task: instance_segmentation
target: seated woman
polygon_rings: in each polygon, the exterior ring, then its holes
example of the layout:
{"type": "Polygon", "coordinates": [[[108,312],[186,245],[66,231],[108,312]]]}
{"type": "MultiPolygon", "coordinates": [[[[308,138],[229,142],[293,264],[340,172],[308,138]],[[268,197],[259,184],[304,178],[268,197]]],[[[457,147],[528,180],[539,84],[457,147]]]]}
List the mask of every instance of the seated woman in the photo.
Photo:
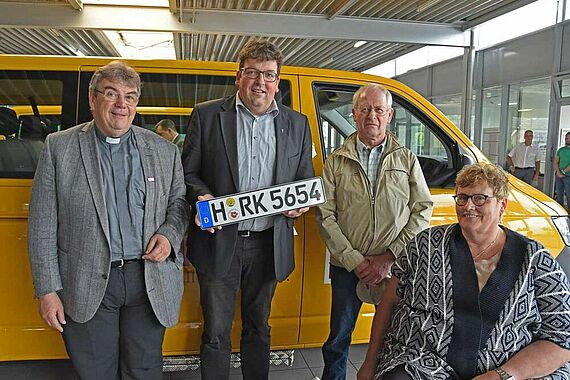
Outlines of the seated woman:
{"type": "Polygon", "coordinates": [[[458,224],[431,227],[421,232],[409,243],[392,268],[393,274],[383,299],[374,317],[371,339],[365,361],[358,373],[358,380],[379,379],[385,380],[434,379],[526,379],[531,378],[570,379],[570,289],[566,276],[552,256],[538,243],[499,225],[507,204],[508,182],[506,173],[496,165],[476,164],[464,167],[457,176],[455,201],[458,224]]]}

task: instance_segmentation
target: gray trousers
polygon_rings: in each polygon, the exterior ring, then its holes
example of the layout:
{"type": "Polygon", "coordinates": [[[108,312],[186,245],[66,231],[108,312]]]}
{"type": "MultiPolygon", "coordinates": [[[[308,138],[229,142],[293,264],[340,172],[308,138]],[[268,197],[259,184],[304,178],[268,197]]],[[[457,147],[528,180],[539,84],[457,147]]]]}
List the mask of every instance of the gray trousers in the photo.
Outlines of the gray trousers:
{"type": "Polygon", "coordinates": [[[148,380],[159,380],[163,378],[162,369],[162,345],[165,329],[159,322],[152,309],[146,291],[144,279],[144,265],[142,261],[136,261],[121,267],[111,269],[107,288],[101,304],[94,317],[86,323],[76,323],[67,315],[63,335],[68,354],[77,372],[82,380],[125,380],[129,379],[148,380]]]}
{"type": "Polygon", "coordinates": [[[231,345],[231,332],[235,311],[235,304],[238,291],[241,289],[241,309],[242,331],[240,343],[241,366],[243,378],[249,380],[267,380],[269,371],[270,337],[270,328],[268,322],[272,300],[277,283],[274,268],[273,231],[272,229],[247,237],[238,237],[235,253],[229,271],[224,277],[216,278],[198,273],[200,292],[200,300],[204,317],[204,328],[200,352],[201,362],[201,380],[227,380],[229,376],[231,345]]]}
{"type": "Polygon", "coordinates": [[[532,184],[533,176],[534,176],[535,168],[526,168],[522,169],[520,168],[516,168],[513,174],[516,177],[520,179],[529,184],[532,184]]]}

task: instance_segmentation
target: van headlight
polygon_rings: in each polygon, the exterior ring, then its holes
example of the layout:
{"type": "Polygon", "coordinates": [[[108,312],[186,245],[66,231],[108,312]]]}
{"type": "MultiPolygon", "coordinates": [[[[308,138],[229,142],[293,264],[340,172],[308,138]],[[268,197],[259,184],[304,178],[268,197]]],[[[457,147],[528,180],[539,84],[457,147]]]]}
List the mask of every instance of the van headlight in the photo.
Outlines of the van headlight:
{"type": "Polygon", "coordinates": [[[556,216],[552,217],[553,222],[561,236],[566,246],[570,246],[570,220],[568,216],[556,216]]]}

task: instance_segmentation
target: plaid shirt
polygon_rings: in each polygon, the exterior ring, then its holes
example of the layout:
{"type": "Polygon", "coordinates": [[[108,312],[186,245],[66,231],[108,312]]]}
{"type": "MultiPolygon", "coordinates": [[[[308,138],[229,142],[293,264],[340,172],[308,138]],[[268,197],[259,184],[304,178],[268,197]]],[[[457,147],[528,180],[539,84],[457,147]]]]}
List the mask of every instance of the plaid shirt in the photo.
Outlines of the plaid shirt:
{"type": "Polygon", "coordinates": [[[357,138],[356,146],[360,162],[366,174],[369,181],[372,194],[375,194],[374,190],[376,187],[376,183],[378,171],[378,167],[380,162],[381,155],[385,144],[386,144],[386,139],[384,139],[383,143],[373,148],[369,148],[357,138]]]}

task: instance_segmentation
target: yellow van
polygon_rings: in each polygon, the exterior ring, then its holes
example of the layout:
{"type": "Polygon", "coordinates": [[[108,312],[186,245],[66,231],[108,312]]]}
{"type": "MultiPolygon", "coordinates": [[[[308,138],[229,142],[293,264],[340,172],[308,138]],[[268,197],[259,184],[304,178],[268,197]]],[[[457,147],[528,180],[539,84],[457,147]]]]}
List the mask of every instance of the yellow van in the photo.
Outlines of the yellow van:
{"type": "MultiPolygon", "coordinates": [[[[66,354],[60,335],[46,326],[38,315],[27,255],[26,233],[29,195],[37,157],[14,137],[14,119],[10,107],[35,104],[39,107],[59,107],[61,130],[90,119],[87,94],[89,81],[95,69],[106,63],[109,59],[24,56],[0,56],[0,134],[6,137],[0,141],[0,301],[3,311],[0,315],[0,361],[64,358],[66,354]]],[[[352,94],[363,84],[374,82],[385,85],[393,93],[395,114],[390,126],[401,142],[417,154],[434,199],[433,225],[456,221],[452,196],[455,175],[464,164],[486,160],[482,153],[444,115],[412,89],[394,80],[358,73],[299,67],[282,67],[279,101],[308,116],[311,128],[314,147],[313,161],[317,174],[321,174],[324,160],[355,128],[351,115],[352,94]]],[[[272,349],[277,350],[321,346],[328,334],[330,303],[329,265],[325,247],[319,235],[315,219],[315,210],[296,220],[295,252],[296,268],[290,277],[278,286],[272,309],[270,323],[272,327],[272,349]]],[[[164,115],[192,109],[196,103],[235,93],[234,81],[237,65],[231,62],[150,61],[128,61],[140,73],[144,84],[139,106],[141,112],[147,107],[164,110],[153,114],[164,115]]],[[[507,226],[541,242],[568,268],[570,242],[567,212],[549,197],[511,176],[512,191],[509,196],[509,207],[503,221],[507,226]]],[[[193,268],[188,265],[185,269],[185,290],[180,323],[168,331],[163,347],[166,357],[197,354],[202,327],[197,279],[193,268]]],[[[367,342],[374,308],[369,305],[362,308],[353,342],[367,342]]],[[[239,351],[240,320],[235,321],[233,335],[234,349],[239,351]]]]}

